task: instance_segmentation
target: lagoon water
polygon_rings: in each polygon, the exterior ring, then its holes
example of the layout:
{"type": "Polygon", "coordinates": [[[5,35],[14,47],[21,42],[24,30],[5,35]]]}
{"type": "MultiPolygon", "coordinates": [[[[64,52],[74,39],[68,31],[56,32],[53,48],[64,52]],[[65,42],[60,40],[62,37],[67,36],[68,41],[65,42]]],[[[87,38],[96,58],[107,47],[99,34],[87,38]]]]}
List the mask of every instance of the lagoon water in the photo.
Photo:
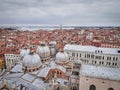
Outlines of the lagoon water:
{"type": "Polygon", "coordinates": [[[46,25],[42,24],[44,25],[40,24],[42,25],[38,24],[0,24],[0,28],[2,29],[9,28],[15,30],[21,30],[26,31],[26,30],[30,31],[39,30],[55,30],[56,29],[61,30],[61,28],[64,29],[69,29],[67,30],[72,29],[76,29],[85,28],[83,29],[88,28],[94,28],[98,29],[102,27],[102,28],[106,28],[106,29],[110,30],[114,27],[114,28],[118,26],[85,26],[73,25],[50,25],[44,24],[46,25]]]}
{"type": "MultiPolygon", "coordinates": [[[[29,25],[25,25],[27,24],[22,25],[12,24],[7,24],[5,25],[0,25],[0,28],[11,28],[17,30],[21,30],[26,31],[27,30],[31,31],[38,30],[52,30],[59,29],[62,27],[59,25],[34,25],[36,24],[32,25],[33,24],[29,25]]],[[[74,29],[74,26],[62,26],[63,29],[74,29]]]]}

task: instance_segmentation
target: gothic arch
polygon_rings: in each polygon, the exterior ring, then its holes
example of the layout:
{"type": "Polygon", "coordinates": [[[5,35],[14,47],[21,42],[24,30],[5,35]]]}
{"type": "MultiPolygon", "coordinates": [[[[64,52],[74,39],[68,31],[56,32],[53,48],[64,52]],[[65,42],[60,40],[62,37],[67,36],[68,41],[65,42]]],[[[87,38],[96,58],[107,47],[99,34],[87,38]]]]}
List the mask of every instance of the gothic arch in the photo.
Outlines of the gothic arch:
{"type": "Polygon", "coordinates": [[[91,86],[90,84],[89,90],[96,90],[96,86],[92,84],[91,86]]]}
{"type": "Polygon", "coordinates": [[[75,86],[74,85],[73,90],[77,90],[77,87],[75,86]]]}
{"type": "Polygon", "coordinates": [[[112,88],[108,88],[108,90],[115,90],[112,88]]]}

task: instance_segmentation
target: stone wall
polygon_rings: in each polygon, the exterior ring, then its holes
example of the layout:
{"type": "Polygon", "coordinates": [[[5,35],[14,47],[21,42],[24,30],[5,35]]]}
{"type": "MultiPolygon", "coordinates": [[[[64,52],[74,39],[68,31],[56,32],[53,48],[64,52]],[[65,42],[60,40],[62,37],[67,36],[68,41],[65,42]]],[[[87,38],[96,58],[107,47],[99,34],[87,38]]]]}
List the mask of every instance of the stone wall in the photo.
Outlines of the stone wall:
{"type": "MultiPolygon", "coordinates": [[[[88,77],[84,76],[80,76],[80,79],[79,84],[80,82],[79,86],[80,90],[90,90],[89,87],[90,89],[90,85],[95,85],[96,89],[97,90],[108,90],[109,88],[113,88],[113,90],[120,90],[120,81],[115,81],[109,80],[98,78],[88,77]]],[[[112,72],[111,71],[111,73],[112,73],[112,72]]]]}

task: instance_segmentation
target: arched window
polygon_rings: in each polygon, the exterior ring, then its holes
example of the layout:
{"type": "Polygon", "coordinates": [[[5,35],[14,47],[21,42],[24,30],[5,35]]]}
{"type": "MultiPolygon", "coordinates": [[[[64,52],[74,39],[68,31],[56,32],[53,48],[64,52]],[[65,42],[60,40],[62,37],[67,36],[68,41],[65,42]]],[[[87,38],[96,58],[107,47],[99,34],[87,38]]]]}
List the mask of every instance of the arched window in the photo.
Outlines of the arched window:
{"type": "Polygon", "coordinates": [[[102,63],[103,64],[104,64],[103,60],[102,63]]]}
{"type": "Polygon", "coordinates": [[[75,85],[72,90],[77,90],[77,87],[75,85]]]}
{"type": "Polygon", "coordinates": [[[96,60],[95,63],[96,65],[96,60]]]}
{"type": "Polygon", "coordinates": [[[112,88],[108,88],[108,90],[115,90],[112,88]]]}
{"type": "Polygon", "coordinates": [[[89,90],[96,90],[96,89],[95,85],[90,85],[90,86],[89,90]]]}
{"type": "Polygon", "coordinates": [[[57,90],[60,90],[60,87],[57,87],[57,90]]]}

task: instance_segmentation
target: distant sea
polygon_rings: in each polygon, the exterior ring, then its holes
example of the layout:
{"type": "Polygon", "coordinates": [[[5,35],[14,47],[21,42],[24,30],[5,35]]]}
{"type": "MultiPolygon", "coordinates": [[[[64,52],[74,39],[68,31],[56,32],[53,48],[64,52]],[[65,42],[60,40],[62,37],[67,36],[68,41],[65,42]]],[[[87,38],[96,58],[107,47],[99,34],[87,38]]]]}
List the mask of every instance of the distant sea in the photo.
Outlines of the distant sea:
{"type": "Polygon", "coordinates": [[[15,30],[21,30],[26,31],[26,30],[30,31],[39,30],[53,30],[57,29],[61,30],[61,28],[64,29],[74,29],[78,28],[76,29],[82,28],[80,29],[85,28],[83,29],[88,28],[94,28],[98,29],[102,27],[103,28],[111,29],[112,28],[117,28],[115,27],[120,28],[118,25],[118,27],[116,26],[86,26],[72,25],[46,25],[32,24],[0,24],[0,28],[6,30],[4,29],[15,30]]]}
{"type": "Polygon", "coordinates": [[[62,29],[60,28],[65,29],[74,29],[74,26],[69,26],[55,25],[25,25],[11,24],[7,24],[3,25],[0,25],[0,28],[3,29],[17,30],[21,30],[26,31],[26,30],[30,31],[39,30],[49,30],[62,29]]]}

